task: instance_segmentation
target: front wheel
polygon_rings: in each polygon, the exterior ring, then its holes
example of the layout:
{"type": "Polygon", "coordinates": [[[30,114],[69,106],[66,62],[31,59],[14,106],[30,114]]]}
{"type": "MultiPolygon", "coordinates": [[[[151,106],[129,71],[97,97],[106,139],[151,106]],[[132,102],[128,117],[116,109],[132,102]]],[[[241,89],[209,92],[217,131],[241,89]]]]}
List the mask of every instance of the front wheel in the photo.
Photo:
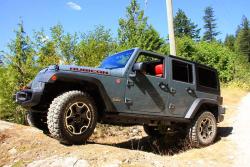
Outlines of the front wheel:
{"type": "Polygon", "coordinates": [[[196,147],[200,147],[209,145],[213,143],[217,134],[217,123],[214,115],[209,111],[205,111],[196,116],[191,127],[189,129],[188,134],[188,138],[190,142],[191,146],[196,147]]]}
{"type": "Polygon", "coordinates": [[[95,106],[94,101],[90,96],[83,92],[79,91],[69,91],[55,98],[50,106],[47,119],[48,127],[52,137],[57,138],[61,142],[67,144],[83,144],[92,134],[95,128],[97,121],[97,111],[95,106]]]}

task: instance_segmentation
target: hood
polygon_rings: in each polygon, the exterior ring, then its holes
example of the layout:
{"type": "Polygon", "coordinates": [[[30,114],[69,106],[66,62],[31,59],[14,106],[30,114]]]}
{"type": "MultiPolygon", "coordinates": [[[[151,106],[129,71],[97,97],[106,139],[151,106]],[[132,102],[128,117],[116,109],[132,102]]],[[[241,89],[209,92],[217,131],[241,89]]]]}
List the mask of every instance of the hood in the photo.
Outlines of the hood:
{"type": "Polygon", "coordinates": [[[110,75],[110,70],[98,68],[88,67],[81,66],[69,65],[62,65],[58,66],[58,69],[61,71],[70,71],[75,72],[90,73],[102,75],[110,75]]]}
{"type": "Polygon", "coordinates": [[[69,65],[52,65],[54,66],[49,66],[48,70],[59,71],[77,72],[86,73],[87,73],[99,75],[114,76],[121,77],[123,74],[124,69],[105,69],[101,68],[87,67],[83,66],[69,65]]]}

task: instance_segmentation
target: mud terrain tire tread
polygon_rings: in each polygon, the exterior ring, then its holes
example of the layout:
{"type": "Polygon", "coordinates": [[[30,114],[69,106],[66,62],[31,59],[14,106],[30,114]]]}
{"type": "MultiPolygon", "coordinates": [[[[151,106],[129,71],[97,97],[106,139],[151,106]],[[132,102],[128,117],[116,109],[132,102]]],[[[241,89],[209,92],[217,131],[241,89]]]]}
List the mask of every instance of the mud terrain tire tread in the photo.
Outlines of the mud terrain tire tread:
{"type": "Polygon", "coordinates": [[[97,110],[94,101],[91,96],[88,95],[88,94],[81,91],[73,90],[75,91],[71,91],[64,93],[53,100],[49,108],[47,119],[48,126],[50,133],[52,137],[58,139],[61,143],[68,144],[84,144],[86,141],[92,134],[95,128],[97,121],[97,110]],[[90,128],[83,134],[85,135],[77,136],[73,136],[69,137],[69,135],[64,135],[67,133],[65,129],[61,127],[64,127],[64,120],[63,116],[65,109],[65,108],[70,101],[75,98],[79,98],[79,97],[83,99],[88,102],[91,106],[92,119],[90,128]]]}
{"type": "Polygon", "coordinates": [[[205,146],[212,144],[216,136],[217,132],[217,125],[215,128],[215,133],[213,137],[210,142],[204,143],[199,139],[198,132],[198,126],[200,118],[205,117],[210,117],[214,122],[215,120],[215,125],[216,123],[216,119],[214,115],[215,114],[213,114],[209,111],[206,111],[199,113],[195,118],[192,124],[188,130],[187,138],[189,142],[191,147],[197,148],[205,146]]]}

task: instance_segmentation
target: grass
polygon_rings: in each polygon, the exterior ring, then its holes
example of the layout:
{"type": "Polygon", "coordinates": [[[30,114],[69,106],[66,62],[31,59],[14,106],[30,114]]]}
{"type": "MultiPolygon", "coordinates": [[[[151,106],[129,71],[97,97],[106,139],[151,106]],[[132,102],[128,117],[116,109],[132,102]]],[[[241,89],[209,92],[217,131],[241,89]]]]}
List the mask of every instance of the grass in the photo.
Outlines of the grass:
{"type": "Polygon", "coordinates": [[[14,167],[24,167],[25,165],[24,161],[20,160],[16,162],[11,166],[14,167]]]}

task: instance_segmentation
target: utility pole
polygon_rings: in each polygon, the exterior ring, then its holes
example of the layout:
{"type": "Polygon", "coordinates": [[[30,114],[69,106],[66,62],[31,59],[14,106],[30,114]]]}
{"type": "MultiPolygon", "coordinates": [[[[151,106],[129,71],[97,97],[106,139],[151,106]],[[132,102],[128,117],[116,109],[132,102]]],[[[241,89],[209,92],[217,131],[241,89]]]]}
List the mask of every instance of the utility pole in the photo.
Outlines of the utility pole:
{"type": "Polygon", "coordinates": [[[176,56],[176,49],[175,38],[174,31],[173,16],[173,9],[172,0],[166,0],[167,15],[168,23],[169,36],[170,50],[170,55],[176,56]]]}

